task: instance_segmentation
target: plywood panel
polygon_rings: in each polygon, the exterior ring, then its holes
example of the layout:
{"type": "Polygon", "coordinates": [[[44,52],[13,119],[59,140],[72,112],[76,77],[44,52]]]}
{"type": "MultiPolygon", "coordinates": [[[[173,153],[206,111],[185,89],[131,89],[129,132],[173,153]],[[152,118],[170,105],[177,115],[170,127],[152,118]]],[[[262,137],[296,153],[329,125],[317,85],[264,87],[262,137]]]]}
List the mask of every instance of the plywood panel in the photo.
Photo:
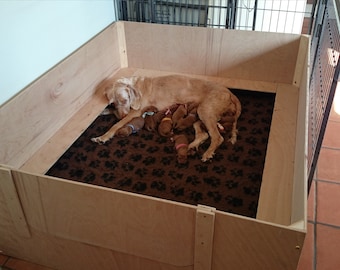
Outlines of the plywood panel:
{"type": "Polygon", "coordinates": [[[20,196],[27,199],[23,200],[25,211],[29,212],[32,217],[28,221],[34,220],[35,214],[33,210],[35,206],[29,199],[35,200],[37,207],[41,204],[42,210],[48,233],[60,237],[106,248],[152,260],[179,266],[193,265],[195,217],[195,207],[140,195],[83,184],[68,181],[58,180],[54,178],[28,174],[21,172],[16,172],[20,196]],[[37,186],[40,194],[36,195],[30,189],[32,185],[37,186]],[[40,198],[40,203],[35,199],[40,198]],[[27,206],[28,202],[32,205],[27,206]]]}
{"type": "Polygon", "coordinates": [[[104,90],[118,78],[131,75],[135,71],[131,69],[121,69],[102,81],[96,86],[96,91],[92,98],[79,109],[62,127],[23,164],[20,168],[22,170],[35,173],[45,174],[48,170],[81,134],[95,119],[103,110],[108,104],[107,98],[104,94],[104,90]]]}
{"type": "Polygon", "coordinates": [[[292,197],[295,159],[296,133],[298,109],[299,90],[296,86],[283,85],[279,85],[277,91],[270,131],[261,187],[257,215],[257,219],[284,225],[290,225],[291,221],[292,197]]]}
{"type": "Polygon", "coordinates": [[[36,230],[32,230],[32,237],[28,239],[23,239],[12,233],[12,231],[6,231],[12,235],[10,241],[0,241],[0,249],[7,255],[29,261],[55,269],[69,270],[82,269],[119,270],[177,270],[192,270],[194,266],[190,265],[179,267],[135,256],[114,251],[96,246],[86,244],[79,242],[53,236],[36,230]]]}
{"type": "Polygon", "coordinates": [[[263,33],[244,31],[203,28],[196,28],[180,26],[161,25],[126,22],[125,27],[126,43],[129,67],[181,72],[185,73],[203,75],[218,76],[230,78],[286,83],[290,84],[293,80],[297,54],[299,49],[300,35],[284,35],[276,33],[263,33]]]}
{"type": "Polygon", "coordinates": [[[74,53],[49,71],[0,108],[0,131],[2,138],[0,142],[0,162],[6,164],[16,167],[20,166],[77,111],[81,108],[90,96],[94,93],[96,85],[105,77],[112,74],[113,71],[120,68],[120,58],[118,49],[116,25],[112,25],[74,53]]]}
{"type": "Polygon", "coordinates": [[[267,270],[295,270],[297,265],[304,241],[305,232],[297,230],[293,230],[289,228],[272,224],[259,222],[257,220],[224,213],[216,210],[215,217],[215,228],[212,269],[220,269],[267,270]]]}

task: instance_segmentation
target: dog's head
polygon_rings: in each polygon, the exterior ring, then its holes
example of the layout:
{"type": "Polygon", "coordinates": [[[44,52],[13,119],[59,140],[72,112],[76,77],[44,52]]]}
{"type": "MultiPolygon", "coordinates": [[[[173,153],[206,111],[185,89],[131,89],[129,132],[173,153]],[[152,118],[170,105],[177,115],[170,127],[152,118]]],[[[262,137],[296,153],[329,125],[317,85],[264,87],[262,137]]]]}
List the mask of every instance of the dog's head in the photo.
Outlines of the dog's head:
{"type": "Polygon", "coordinates": [[[115,107],[118,112],[119,117],[122,118],[126,116],[130,111],[130,109],[139,110],[141,105],[140,100],[141,96],[139,92],[135,87],[136,82],[138,78],[136,77],[126,78],[118,79],[113,86],[105,90],[105,93],[110,104],[114,104],[115,107]]]}

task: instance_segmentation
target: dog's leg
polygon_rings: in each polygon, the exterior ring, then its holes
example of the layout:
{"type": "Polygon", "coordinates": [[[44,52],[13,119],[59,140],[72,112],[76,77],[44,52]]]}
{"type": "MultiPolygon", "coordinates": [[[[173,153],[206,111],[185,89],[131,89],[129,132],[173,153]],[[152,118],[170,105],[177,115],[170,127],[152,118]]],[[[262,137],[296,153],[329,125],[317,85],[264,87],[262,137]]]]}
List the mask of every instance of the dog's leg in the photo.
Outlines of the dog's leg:
{"type": "Polygon", "coordinates": [[[143,113],[139,110],[131,110],[128,115],[120,120],[116,123],[104,134],[98,137],[92,138],[91,137],[91,141],[101,144],[103,144],[110,140],[120,128],[121,128],[131,121],[133,118],[141,116],[141,113],[143,113]]]}
{"type": "Polygon", "coordinates": [[[232,95],[231,99],[234,104],[235,104],[236,110],[234,121],[232,125],[231,136],[229,140],[227,140],[233,144],[235,144],[237,140],[237,132],[238,134],[237,126],[237,122],[239,117],[241,113],[241,105],[237,98],[233,96],[232,95]]]}
{"type": "Polygon", "coordinates": [[[215,153],[215,150],[221,145],[224,140],[219,131],[217,125],[217,121],[218,117],[213,115],[207,115],[208,110],[204,110],[202,107],[202,110],[198,110],[198,112],[199,116],[206,128],[211,139],[211,142],[209,147],[204,153],[201,159],[204,163],[205,162],[211,159],[215,153]],[[201,112],[206,112],[204,113],[201,112]]]}
{"type": "Polygon", "coordinates": [[[205,141],[209,138],[209,137],[208,133],[203,130],[201,124],[202,126],[202,122],[199,120],[193,124],[193,125],[195,132],[195,137],[194,141],[190,143],[188,148],[189,150],[189,152],[197,151],[199,146],[205,141]]]}

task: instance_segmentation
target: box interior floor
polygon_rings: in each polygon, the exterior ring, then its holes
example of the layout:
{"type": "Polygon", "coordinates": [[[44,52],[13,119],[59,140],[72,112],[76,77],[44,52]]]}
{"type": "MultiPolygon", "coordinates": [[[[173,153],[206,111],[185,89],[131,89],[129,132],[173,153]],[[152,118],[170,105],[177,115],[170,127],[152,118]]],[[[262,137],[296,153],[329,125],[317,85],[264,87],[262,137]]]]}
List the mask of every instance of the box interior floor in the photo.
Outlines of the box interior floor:
{"type": "MultiPolygon", "coordinates": [[[[306,111],[309,37],[297,35],[266,33],[121,22],[116,22],[30,85],[0,108],[1,133],[0,180],[0,248],[7,254],[59,269],[99,268],[106,269],[293,269],[297,266],[306,231],[306,111]],[[274,97],[272,105],[263,158],[256,211],[247,217],[235,210],[221,209],[200,201],[189,203],[171,198],[164,199],[74,181],[70,181],[71,177],[56,178],[45,174],[63,155],[72,146],[77,145],[77,140],[97,118],[107,105],[103,92],[104,88],[114,80],[123,76],[156,76],[166,74],[182,74],[219,82],[247,97],[244,93],[260,93],[274,97]]],[[[220,149],[235,153],[237,148],[225,146],[220,149]]],[[[240,141],[245,140],[240,129],[240,141]]]]}

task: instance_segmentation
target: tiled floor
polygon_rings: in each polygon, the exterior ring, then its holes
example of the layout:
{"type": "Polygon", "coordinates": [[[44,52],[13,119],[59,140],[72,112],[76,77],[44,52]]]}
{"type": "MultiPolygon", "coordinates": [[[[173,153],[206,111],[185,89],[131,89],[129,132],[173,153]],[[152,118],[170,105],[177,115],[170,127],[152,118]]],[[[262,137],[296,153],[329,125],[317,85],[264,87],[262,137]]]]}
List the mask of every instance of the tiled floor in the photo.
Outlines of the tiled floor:
{"type": "MultiPolygon", "coordinates": [[[[308,200],[308,230],[301,256],[297,270],[335,270],[340,269],[340,167],[340,91],[338,91],[335,98],[331,114],[328,123],[319,159],[315,178],[312,185],[308,200]],[[339,113],[336,113],[335,107],[339,101],[339,113]]],[[[0,254],[0,270],[51,270],[48,268],[44,267],[19,260],[0,254]]]]}

